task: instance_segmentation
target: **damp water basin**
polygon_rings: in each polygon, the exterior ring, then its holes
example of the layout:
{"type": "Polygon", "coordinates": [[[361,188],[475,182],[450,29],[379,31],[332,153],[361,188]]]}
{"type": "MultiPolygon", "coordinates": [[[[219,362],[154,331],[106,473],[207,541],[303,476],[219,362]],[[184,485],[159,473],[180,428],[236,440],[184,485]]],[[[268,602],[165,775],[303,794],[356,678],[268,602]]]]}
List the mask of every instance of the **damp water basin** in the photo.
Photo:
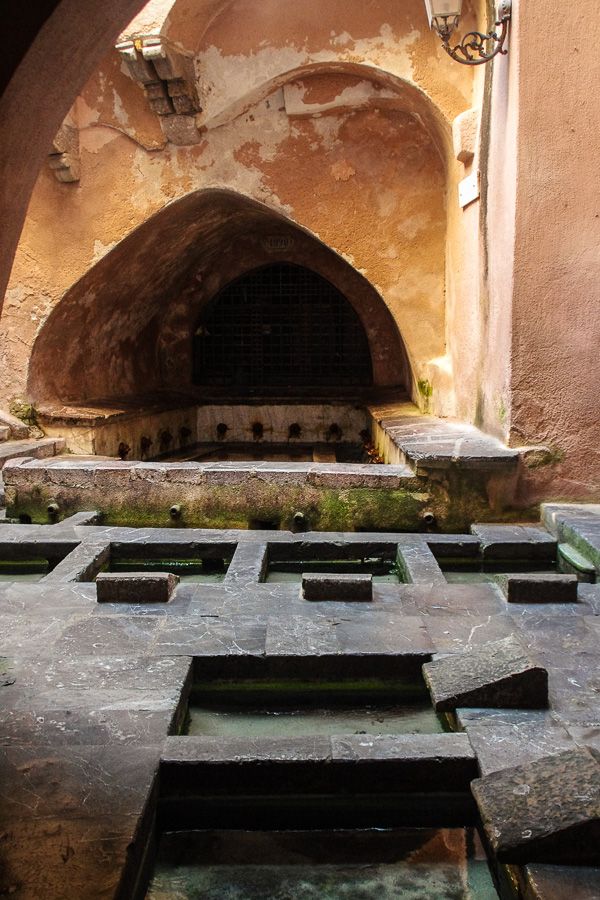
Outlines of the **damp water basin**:
{"type": "Polygon", "coordinates": [[[308,831],[203,831],[166,833],[162,837],[147,900],[285,900],[393,900],[497,900],[498,896],[477,832],[472,828],[449,829],[400,829],[308,831]]]}

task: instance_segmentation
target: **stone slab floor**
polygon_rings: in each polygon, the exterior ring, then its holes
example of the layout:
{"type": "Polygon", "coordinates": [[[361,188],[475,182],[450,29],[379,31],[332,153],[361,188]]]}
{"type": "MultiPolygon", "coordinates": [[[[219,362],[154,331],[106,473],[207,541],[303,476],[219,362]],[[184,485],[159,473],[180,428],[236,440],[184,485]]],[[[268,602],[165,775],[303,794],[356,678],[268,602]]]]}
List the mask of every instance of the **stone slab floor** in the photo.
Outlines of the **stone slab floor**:
{"type": "MultiPolygon", "coordinates": [[[[280,532],[205,532],[177,530],[126,530],[79,524],[87,519],[81,515],[54,526],[3,526],[0,530],[0,555],[7,559],[34,552],[63,554],[64,560],[39,583],[1,583],[0,593],[0,896],[29,900],[79,900],[137,896],[134,875],[145,843],[138,838],[152,828],[160,757],[168,735],[181,721],[193,658],[215,659],[232,656],[312,658],[316,674],[324,657],[404,657],[456,653],[516,635],[536,660],[549,670],[549,710],[460,710],[457,715],[484,775],[581,746],[600,750],[600,585],[580,585],[577,604],[509,604],[496,584],[447,584],[432,550],[494,546],[502,542],[541,548],[556,540],[545,530],[492,526],[468,536],[406,535],[291,535],[280,532]],[[411,584],[375,584],[373,603],[307,602],[301,598],[298,584],[260,583],[266,544],[284,541],[338,545],[348,542],[398,543],[411,584]],[[223,584],[181,584],[169,604],[97,604],[95,584],[87,579],[115,542],[143,545],[194,541],[238,544],[223,584]]],[[[531,897],[600,897],[600,882],[593,870],[560,870],[560,879],[535,865],[522,873],[531,897]],[[571,892],[576,880],[581,893],[571,892]]],[[[600,517],[584,520],[588,540],[600,542],[600,517]]]]}

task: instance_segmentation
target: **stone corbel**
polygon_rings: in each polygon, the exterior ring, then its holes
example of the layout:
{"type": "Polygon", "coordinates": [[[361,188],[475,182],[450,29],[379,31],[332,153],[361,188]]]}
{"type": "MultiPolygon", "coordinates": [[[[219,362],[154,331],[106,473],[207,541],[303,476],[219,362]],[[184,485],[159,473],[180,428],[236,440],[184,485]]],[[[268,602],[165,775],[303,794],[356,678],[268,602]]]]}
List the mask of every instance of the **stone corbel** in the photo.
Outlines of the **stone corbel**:
{"type": "Polygon", "coordinates": [[[198,143],[200,138],[195,122],[195,115],[201,111],[196,92],[192,73],[188,72],[189,61],[176,51],[166,45],[160,36],[149,36],[118,44],[116,48],[127,65],[131,77],[142,86],[152,111],[159,116],[161,127],[167,139],[176,144],[184,145],[198,143]]]}
{"type": "Polygon", "coordinates": [[[52,143],[52,149],[48,157],[49,165],[58,180],[63,183],[76,182],[80,180],[79,132],[77,128],[70,124],[63,123],[52,143]]]}
{"type": "Polygon", "coordinates": [[[452,128],[454,152],[456,159],[466,167],[470,166],[473,162],[478,149],[479,133],[479,126],[481,111],[479,108],[471,108],[458,115],[453,122],[452,128]]]}

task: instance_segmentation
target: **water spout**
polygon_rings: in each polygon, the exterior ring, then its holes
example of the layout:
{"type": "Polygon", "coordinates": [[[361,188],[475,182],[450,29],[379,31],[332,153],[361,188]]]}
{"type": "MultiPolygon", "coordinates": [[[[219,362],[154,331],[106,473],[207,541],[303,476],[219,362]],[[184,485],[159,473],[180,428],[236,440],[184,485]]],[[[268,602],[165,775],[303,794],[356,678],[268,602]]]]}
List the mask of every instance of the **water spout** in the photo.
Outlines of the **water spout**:
{"type": "Polygon", "coordinates": [[[333,440],[340,441],[342,438],[343,433],[341,427],[336,423],[332,423],[329,427],[326,432],[325,437],[327,441],[333,440]]]}
{"type": "Polygon", "coordinates": [[[173,440],[173,436],[169,429],[165,429],[160,431],[158,436],[159,442],[159,449],[161,454],[168,452],[173,440]]]}

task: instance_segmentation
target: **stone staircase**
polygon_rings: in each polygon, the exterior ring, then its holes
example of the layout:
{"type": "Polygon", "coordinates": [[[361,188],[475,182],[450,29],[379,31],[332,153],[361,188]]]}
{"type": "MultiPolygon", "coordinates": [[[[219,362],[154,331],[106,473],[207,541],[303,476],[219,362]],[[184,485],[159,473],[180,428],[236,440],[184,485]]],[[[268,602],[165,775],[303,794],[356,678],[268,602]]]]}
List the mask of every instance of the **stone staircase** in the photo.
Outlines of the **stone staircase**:
{"type": "Polygon", "coordinates": [[[0,411],[0,507],[4,506],[4,485],[1,471],[7,462],[14,459],[25,458],[44,459],[56,456],[65,449],[65,440],[61,438],[53,438],[37,437],[33,434],[38,430],[32,428],[17,418],[4,411],[0,411]]]}
{"type": "Polygon", "coordinates": [[[0,470],[4,467],[5,463],[11,460],[25,457],[37,459],[44,459],[56,456],[65,449],[65,440],[61,438],[20,439],[16,440],[11,440],[0,437],[0,470]]]}

